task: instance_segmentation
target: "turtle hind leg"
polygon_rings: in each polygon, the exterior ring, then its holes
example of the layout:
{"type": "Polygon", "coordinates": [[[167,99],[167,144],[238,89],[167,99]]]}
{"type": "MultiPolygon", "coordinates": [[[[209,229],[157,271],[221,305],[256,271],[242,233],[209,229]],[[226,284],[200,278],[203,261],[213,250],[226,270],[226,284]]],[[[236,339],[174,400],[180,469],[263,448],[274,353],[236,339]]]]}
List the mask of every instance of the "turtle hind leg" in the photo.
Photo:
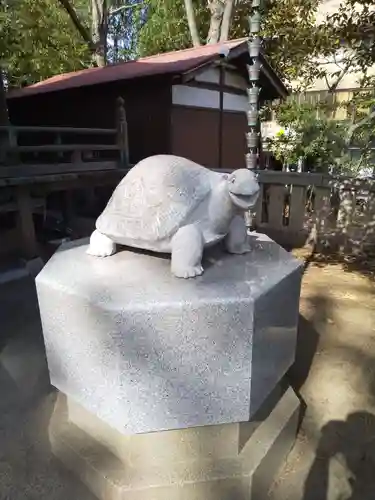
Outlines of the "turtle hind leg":
{"type": "Polygon", "coordinates": [[[101,233],[96,229],[92,234],[90,238],[90,244],[87,250],[87,254],[94,256],[101,257],[106,257],[111,255],[116,252],[116,244],[108,237],[101,233]]]}
{"type": "Polygon", "coordinates": [[[172,239],[172,250],[171,271],[176,277],[183,278],[190,278],[201,275],[203,272],[203,268],[201,264],[204,245],[204,240],[203,235],[199,228],[192,224],[183,227],[179,229],[172,239]]]}

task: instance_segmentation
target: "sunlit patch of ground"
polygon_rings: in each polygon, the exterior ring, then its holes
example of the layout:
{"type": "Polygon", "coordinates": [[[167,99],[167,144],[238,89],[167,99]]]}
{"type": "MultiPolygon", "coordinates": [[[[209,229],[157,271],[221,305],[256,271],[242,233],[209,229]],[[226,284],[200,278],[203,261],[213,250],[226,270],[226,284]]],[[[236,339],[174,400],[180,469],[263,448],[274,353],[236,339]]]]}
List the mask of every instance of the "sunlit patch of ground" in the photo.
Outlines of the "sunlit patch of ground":
{"type": "Polygon", "coordinates": [[[307,406],[306,412],[298,440],[270,494],[271,500],[373,500],[375,496],[375,289],[371,271],[365,265],[355,269],[344,262],[311,262],[304,275],[300,307],[301,316],[296,365],[290,373],[307,406]]]}

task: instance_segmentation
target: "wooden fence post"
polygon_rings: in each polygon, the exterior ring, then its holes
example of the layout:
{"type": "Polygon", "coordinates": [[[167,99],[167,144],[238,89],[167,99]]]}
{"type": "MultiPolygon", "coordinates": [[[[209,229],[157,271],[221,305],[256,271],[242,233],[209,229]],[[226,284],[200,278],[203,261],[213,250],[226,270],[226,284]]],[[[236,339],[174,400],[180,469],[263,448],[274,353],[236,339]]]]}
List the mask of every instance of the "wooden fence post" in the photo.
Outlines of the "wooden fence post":
{"type": "Polygon", "coordinates": [[[267,193],[264,198],[264,216],[262,220],[261,199],[257,206],[256,226],[259,231],[264,232],[275,238],[279,243],[291,246],[309,245],[315,253],[326,250],[346,252],[362,252],[375,244],[375,181],[322,175],[305,173],[294,174],[269,171],[261,171],[259,174],[262,192],[267,193]],[[288,224],[284,225],[283,215],[285,195],[287,186],[293,186],[288,204],[289,212],[287,216],[288,224]],[[311,204],[307,206],[307,192],[312,189],[311,204]]]}
{"type": "Polygon", "coordinates": [[[338,233],[336,237],[338,243],[339,251],[350,251],[350,229],[352,224],[353,214],[355,209],[356,197],[355,191],[352,187],[350,182],[344,182],[340,190],[340,205],[337,218],[337,231],[338,233]]]}
{"type": "Polygon", "coordinates": [[[15,165],[20,162],[19,161],[19,155],[17,151],[18,141],[18,135],[16,130],[11,126],[9,126],[8,129],[8,145],[10,149],[10,151],[6,157],[6,163],[10,164],[11,165],[15,165]]]}
{"type": "Polygon", "coordinates": [[[290,197],[289,208],[289,230],[295,231],[296,236],[303,228],[306,212],[306,189],[304,186],[292,185],[290,197]]]}
{"type": "Polygon", "coordinates": [[[122,97],[117,97],[117,122],[116,126],[117,130],[117,143],[120,149],[120,160],[121,166],[127,168],[129,165],[129,153],[128,134],[128,130],[124,100],[122,97]]]}
{"type": "MultiPolygon", "coordinates": [[[[63,144],[62,137],[60,133],[57,133],[56,136],[54,143],[59,146],[63,144]]],[[[62,151],[59,151],[57,154],[59,161],[63,161],[63,159],[64,155],[62,151]]]]}
{"type": "Polygon", "coordinates": [[[272,228],[280,232],[283,228],[283,219],[284,207],[285,191],[285,186],[281,185],[273,185],[270,191],[269,204],[269,218],[268,223],[272,228]]]}
{"type": "Polygon", "coordinates": [[[22,247],[21,250],[24,256],[29,259],[35,258],[38,254],[34,223],[33,218],[33,206],[31,200],[30,192],[27,186],[21,185],[17,187],[16,192],[18,208],[18,227],[22,247]]]}
{"type": "Polygon", "coordinates": [[[315,195],[313,212],[312,217],[312,227],[310,233],[307,238],[307,244],[311,245],[314,251],[318,252],[324,250],[324,249],[328,243],[329,231],[329,223],[328,219],[330,210],[330,196],[331,192],[330,188],[324,187],[315,187],[315,195]]]}

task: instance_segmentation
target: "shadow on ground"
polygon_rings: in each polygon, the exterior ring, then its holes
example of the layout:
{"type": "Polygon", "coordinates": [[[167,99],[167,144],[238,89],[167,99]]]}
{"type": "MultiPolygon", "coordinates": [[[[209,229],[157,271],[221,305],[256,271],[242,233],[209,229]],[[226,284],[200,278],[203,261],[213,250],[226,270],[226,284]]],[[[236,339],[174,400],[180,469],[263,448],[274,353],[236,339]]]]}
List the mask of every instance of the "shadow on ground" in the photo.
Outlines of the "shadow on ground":
{"type": "Polygon", "coordinates": [[[304,487],[302,500],[345,500],[361,500],[375,498],[375,482],[374,478],[375,456],[375,416],[367,412],[358,411],[350,414],[345,420],[332,420],[321,429],[321,436],[317,446],[315,458],[307,477],[304,487]]]}
{"type": "Polygon", "coordinates": [[[0,498],[14,500],[34,499],[43,500],[64,500],[68,498],[80,500],[94,500],[94,498],[53,456],[50,449],[48,431],[50,418],[54,408],[56,395],[50,387],[42,337],[34,283],[26,278],[16,282],[8,283],[0,286],[0,431],[0,498]]]}
{"type": "Polygon", "coordinates": [[[306,410],[297,442],[269,496],[273,500],[373,500],[375,495],[375,301],[373,274],[363,261],[344,262],[339,259],[315,259],[309,259],[305,269],[301,298],[296,360],[289,373],[290,380],[295,389],[299,391],[306,404],[306,410]]]}
{"type": "Polygon", "coordinates": [[[321,252],[307,252],[302,249],[299,252],[297,249],[296,254],[300,253],[304,254],[304,262],[305,272],[311,264],[322,268],[328,265],[340,265],[343,271],[350,273],[354,272],[362,275],[374,281],[375,279],[375,255],[368,254],[364,255],[361,254],[357,255],[350,255],[328,252],[327,253],[321,252]]]}

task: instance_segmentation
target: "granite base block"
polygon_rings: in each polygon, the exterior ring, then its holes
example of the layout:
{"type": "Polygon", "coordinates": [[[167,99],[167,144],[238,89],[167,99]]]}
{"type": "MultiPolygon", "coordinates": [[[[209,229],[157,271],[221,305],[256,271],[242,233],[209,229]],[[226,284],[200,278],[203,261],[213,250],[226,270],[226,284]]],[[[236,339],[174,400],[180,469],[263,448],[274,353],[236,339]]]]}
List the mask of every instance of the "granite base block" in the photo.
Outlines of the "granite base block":
{"type": "Polygon", "coordinates": [[[178,500],[262,500],[267,498],[267,494],[280,466],[294,443],[298,422],[300,402],[290,387],[283,394],[264,420],[193,428],[126,436],[112,428],[69,398],[60,393],[49,429],[52,450],[65,466],[74,472],[100,500],[164,500],[169,497],[178,500]]]}
{"type": "Polygon", "coordinates": [[[124,434],[132,434],[249,421],[294,361],[302,264],[265,235],[252,233],[252,251],[245,255],[229,255],[216,248],[205,254],[205,273],[198,278],[183,281],[171,275],[169,258],[143,252],[124,250],[109,258],[100,259],[86,255],[87,242],[73,242],[62,245],[37,277],[36,283],[50,376],[52,384],[101,419],[124,434]]]}

